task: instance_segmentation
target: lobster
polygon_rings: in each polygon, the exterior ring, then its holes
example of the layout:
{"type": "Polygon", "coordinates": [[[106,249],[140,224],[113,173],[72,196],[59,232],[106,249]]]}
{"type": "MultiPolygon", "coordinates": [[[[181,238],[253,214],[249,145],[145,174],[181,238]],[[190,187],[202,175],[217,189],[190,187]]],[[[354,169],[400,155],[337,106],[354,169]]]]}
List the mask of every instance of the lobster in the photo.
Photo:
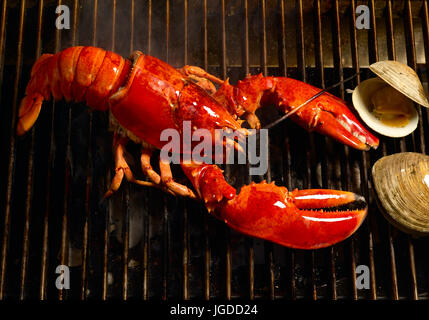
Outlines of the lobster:
{"type": "MultiPolygon", "coordinates": [[[[114,135],[115,174],[105,197],[109,197],[119,188],[124,177],[129,181],[140,185],[158,187],[169,193],[203,201],[209,213],[241,233],[271,241],[291,248],[314,249],[329,246],[345,239],[355,232],[366,216],[367,206],[364,198],[351,192],[323,189],[295,190],[290,192],[284,187],[263,181],[243,186],[238,194],[234,188],[225,181],[221,168],[214,164],[189,160],[180,162],[183,171],[194,188],[175,182],[169,163],[160,157],[158,173],[151,165],[152,153],[166,144],[161,137],[163,130],[171,128],[184,135],[182,125],[186,120],[192,122],[192,131],[203,128],[214,134],[215,129],[235,130],[245,137],[252,133],[241,125],[245,120],[252,129],[262,127],[255,111],[267,104],[274,104],[283,112],[288,113],[321,90],[303,82],[286,77],[248,76],[236,85],[231,85],[228,80],[223,81],[198,67],[188,66],[178,69],[156,58],[137,51],[128,59],[100,48],[79,46],[68,48],[55,54],[43,54],[32,67],[31,77],[20,105],[16,130],[18,136],[28,132],[37,119],[43,102],[48,99],[84,102],[92,109],[110,112],[114,135]],[[147,179],[139,180],[135,178],[124,156],[126,144],[130,140],[141,145],[141,168],[147,179]]],[[[356,149],[366,150],[378,147],[378,139],[362,126],[344,101],[327,92],[296,111],[290,118],[306,129],[324,134],[356,149]]],[[[236,140],[227,138],[224,142],[240,148],[236,140]]]]}

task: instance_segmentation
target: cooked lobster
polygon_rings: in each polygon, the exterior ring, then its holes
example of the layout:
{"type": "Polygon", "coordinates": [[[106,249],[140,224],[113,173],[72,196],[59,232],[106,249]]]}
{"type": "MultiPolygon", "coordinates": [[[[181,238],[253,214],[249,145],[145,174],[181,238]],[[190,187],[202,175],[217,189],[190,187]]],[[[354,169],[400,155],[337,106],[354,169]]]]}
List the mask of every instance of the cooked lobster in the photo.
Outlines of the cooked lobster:
{"type": "MultiPolygon", "coordinates": [[[[285,188],[264,182],[241,187],[240,194],[225,181],[221,169],[214,164],[182,161],[180,166],[193,185],[192,189],[173,180],[170,164],[161,158],[159,162],[159,174],[151,167],[152,152],[163,147],[167,143],[160,138],[163,130],[171,128],[183,134],[182,124],[186,121],[191,121],[193,131],[203,128],[213,133],[215,129],[230,129],[248,135],[250,131],[240,126],[244,118],[252,128],[260,129],[260,123],[254,111],[267,104],[274,104],[284,112],[289,112],[321,90],[310,85],[290,78],[280,77],[249,76],[233,85],[216,77],[197,67],[187,66],[177,69],[156,58],[137,51],[127,60],[117,54],[94,47],[72,47],[55,54],[43,54],[35,63],[31,72],[31,78],[26,88],[26,96],[21,100],[16,133],[21,136],[32,127],[38,117],[43,101],[52,98],[78,102],[85,101],[88,106],[96,110],[110,111],[114,131],[115,175],[105,197],[111,196],[119,187],[124,177],[129,181],[142,185],[159,187],[169,193],[203,200],[209,212],[232,228],[249,235],[265,239],[293,248],[312,249],[324,247],[334,244],[350,236],[360,225],[366,216],[367,208],[364,198],[351,192],[321,189],[289,191],[285,188]],[[142,146],[141,161],[142,169],[149,181],[138,180],[133,175],[124,157],[125,145],[130,139],[142,146]],[[214,82],[221,86],[217,91],[214,82]]],[[[329,93],[325,93],[298,110],[291,118],[306,129],[325,134],[356,149],[365,150],[378,145],[378,140],[362,126],[344,102],[329,93]]],[[[234,145],[239,150],[236,140],[224,142],[234,145]]]]}

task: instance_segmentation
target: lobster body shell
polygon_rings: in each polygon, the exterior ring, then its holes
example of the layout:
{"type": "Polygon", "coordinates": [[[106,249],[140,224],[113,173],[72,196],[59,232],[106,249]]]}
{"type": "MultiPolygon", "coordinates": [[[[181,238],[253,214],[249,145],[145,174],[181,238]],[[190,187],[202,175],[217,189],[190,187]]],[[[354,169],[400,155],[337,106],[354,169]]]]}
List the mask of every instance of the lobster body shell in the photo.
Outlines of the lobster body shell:
{"type": "Polygon", "coordinates": [[[160,149],[163,145],[160,140],[161,132],[167,128],[177,128],[174,118],[174,110],[178,103],[178,93],[183,89],[183,77],[178,71],[167,64],[163,63],[155,63],[141,54],[134,63],[133,68],[126,84],[110,98],[110,109],[112,114],[124,128],[130,131],[139,138],[160,149]]]}
{"type": "MultiPolygon", "coordinates": [[[[96,110],[105,111],[109,110],[127,135],[142,144],[142,169],[152,182],[135,180],[123,156],[126,137],[117,138],[116,132],[114,142],[116,172],[107,196],[118,189],[124,175],[129,181],[143,185],[158,186],[173,194],[197,197],[189,188],[174,182],[169,165],[160,160],[159,165],[161,177],[152,169],[150,163],[152,148],[161,149],[167,142],[160,138],[165,129],[175,129],[183,139],[185,122],[190,122],[192,131],[203,129],[209,132],[213,143],[217,143],[216,129],[231,129],[245,135],[249,132],[242,127],[238,117],[246,117],[250,125],[258,128],[259,122],[254,112],[266,103],[275,103],[282,112],[288,112],[311,97],[317,89],[307,84],[292,79],[277,77],[249,76],[235,86],[217,78],[196,67],[177,69],[160,60],[137,51],[128,60],[112,52],[92,47],[72,47],[56,54],[44,54],[34,64],[26,91],[26,95],[21,102],[16,134],[21,135],[30,129],[38,117],[43,101],[51,99],[80,102],[85,101],[88,106],[96,110]],[[221,85],[217,91],[211,81],[221,85]],[[196,74],[189,75],[190,70],[196,74]]],[[[192,184],[199,199],[203,201],[208,211],[238,231],[294,248],[311,249],[329,246],[346,238],[354,232],[365,218],[367,207],[365,201],[354,193],[332,190],[307,190],[288,192],[286,188],[263,182],[243,187],[239,193],[225,181],[221,169],[215,165],[183,161],[180,166],[192,184]],[[346,205],[357,202],[350,210],[344,210],[346,205]]],[[[378,146],[378,141],[358,123],[343,101],[326,93],[294,114],[295,121],[307,128],[329,135],[342,142],[361,150],[378,146]]],[[[227,138],[225,143],[237,143],[227,138]]]]}
{"type": "Polygon", "coordinates": [[[111,112],[121,125],[142,140],[158,148],[162,148],[166,142],[159,139],[163,130],[173,128],[182,133],[182,121],[190,121],[193,127],[211,131],[214,137],[213,129],[227,127],[239,130],[240,126],[229,113],[201,88],[197,85],[187,80],[183,75],[170,65],[156,58],[136,52],[134,65],[126,85],[111,97],[109,101],[111,112]]]}

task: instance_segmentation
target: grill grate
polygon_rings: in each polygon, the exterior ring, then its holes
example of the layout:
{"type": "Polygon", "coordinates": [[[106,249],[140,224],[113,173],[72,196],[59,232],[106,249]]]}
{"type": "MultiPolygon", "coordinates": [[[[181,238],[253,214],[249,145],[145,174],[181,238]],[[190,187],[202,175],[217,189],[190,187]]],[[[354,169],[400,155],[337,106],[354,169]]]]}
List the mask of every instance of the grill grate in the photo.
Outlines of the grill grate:
{"type": "MultiPolygon", "coordinates": [[[[111,135],[106,114],[89,113],[86,106],[62,101],[45,103],[39,121],[29,135],[18,139],[14,135],[19,100],[23,95],[32,64],[44,52],[57,52],[72,45],[93,45],[117,52],[124,56],[137,49],[165,60],[177,67],[187,64],[199,65],[214,74],[235,82],[249,73],[263,72],[268,75],[290,76],[323,88],[363,69],[364,73],[356,77],[354,85],[369,77],[368,65],[378,60],[391,59],[402,61],[416,70],[426,86],[429,66],[429,10],[427,1],[257,0],[206,0],[156,1],[2,0],[0,16],[0,99],[2,108],[0,145],[8,152],[1,167],[0,232],[1,239],[0,282],[0,298],[80,299],[95,298],[178,298],[323,299],[427,299],[429,295],[429,260],[427,256],[428,239],[415,239],[389,226],[377,209],[369,178],[368,168],[381,156],[407,150],[425,153],[427,145],[428,113],[421,109],[419,127],[412,136],[402,139],[382,138],[378,151],[358,152],[319,135],[306,133],[289,121],[273,129],[270,134],[270,167],[266,177],[249,177],[247,168],[227,166],[225,170],[226,179],[237,186],[264,178],[292,188],[322,187],[347,189],[364,195],[369,203],[369,214],[363,226],[349,239],[332,247],[315,251],[293,250],[236,233],[208,215],[203,207],[191,201],[170,197],[157,190],[144,189],[124,183],[118,193],[106,203],[99,203],[112,175],[111,135]],[[354,28],[356,6],[368,4],[371,14],[371,30],[358,30],[354,28]],[[71,266],[71,290],[56,290],[56,267],[61,264],[71,266]],[[70,9],[71,29],[61,31],[55,28],[55,7],[66,4],[70,9]],[[360,264],[370,268],[370,290],[357,289],[355,269],[360,264]]],[[[346,89],[353,85],[347,82],[332,93],[350,101],[346,89]]],[[[137,146],[130,146],[130,153],[137,154],[137,146]]]]}

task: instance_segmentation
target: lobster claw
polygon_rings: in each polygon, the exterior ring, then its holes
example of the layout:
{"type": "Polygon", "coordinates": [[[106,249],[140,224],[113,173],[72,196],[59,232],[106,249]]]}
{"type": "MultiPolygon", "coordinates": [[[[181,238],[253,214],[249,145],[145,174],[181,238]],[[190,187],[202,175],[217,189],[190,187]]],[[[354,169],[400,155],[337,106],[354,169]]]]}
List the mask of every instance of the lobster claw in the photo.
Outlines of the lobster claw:
{"type": "Polygon", "coordinates": [[[356,231],[363,221],[367,212],[367,206],[363,197],[350,192],[323,189],[297,190],[289,193],[286,188],[263,182],[259,184],[252,183],[242,188],[240,193],[233,199],[228,201],[217,209],[215,214],[229,226],[238,231],[256,237],[271,241],[289,247],[301,249],[314,249],[326,247],[344,240],[356,231]]]}
{"type": "Polygon", "coordinates": [[[346,102],[326,92],[310,102],[306,102],[322,90],[301,81],[284,77],[265,77],[261,75],[249,76],[234,87],[226,81],[214,96],[217,100],[227,106],[231,112],[239,116],[244,115],[251,126],[258,129],[261,125],[255,113],[258,108],[271,104],[275,105],[285,113],[289,113],[299,106],[304,105],[291,116],[292,120],[308,130],[317,132],[330,137],[344,144],[360,150],[367,150],[371,148],[378,148],[379,140],[363,126],[349,108],[346,102]]]}
{"type": "Polygon", "coordinates": [[[294,121],[311,131],[315,131],[321,134],[331,137],[344,144],[360,150],[367,150],[371,147],[378,148],[379,140],[363,127],[354,115],[350,110],[345,102],[326,92],[325,94],[306,105],[293,116],[294,121]]]}
{"type": "MultiPolygon", "coordinates": [[[[352,112],[346,102],[329,93],[325,93],[305,105],[290,118],[297,123],[310,131],[315,131],[324,135],[329,136],[344,144],[360,150],[367,150],[371,148],[377,148],[379,144],[379,140],[363,126],[352,112]]],[[[277,80],[274,92],[280,106],[287,112],[307,101],[310,98],[320,92],[320,89],[303,82],[289,78],[274,78],[277,80]]]]}

